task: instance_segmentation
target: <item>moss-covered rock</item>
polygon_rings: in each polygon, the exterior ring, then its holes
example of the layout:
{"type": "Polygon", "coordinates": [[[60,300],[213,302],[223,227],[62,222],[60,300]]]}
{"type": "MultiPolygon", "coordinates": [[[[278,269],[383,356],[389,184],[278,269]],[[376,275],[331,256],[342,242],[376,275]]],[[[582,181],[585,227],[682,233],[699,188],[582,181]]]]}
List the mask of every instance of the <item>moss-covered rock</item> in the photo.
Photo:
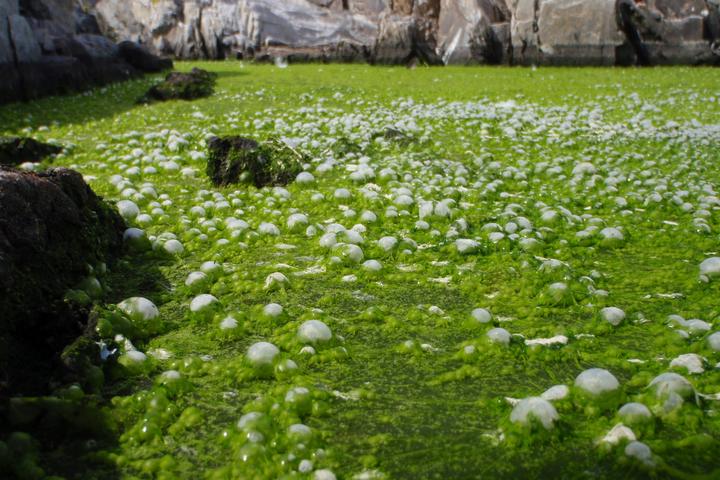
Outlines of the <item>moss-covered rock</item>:
{"type": "Polygon", "coordinates": [[[139,99],[138,103],[150,103],[156,101],[164,101],[176,99],[189,100],[210,96],[214,93],[214,88],[217,76],[216,74],[197,68],[193,68],[189,73],[177,72],[172,72],[168,74],[164,81],[150,88],[146,94],[139,99]]]}
{"type": "Polygon", "coordinates": [[[208,146],[209,150],[207,168],[207,174],[216,186],[240,183],[248,183],[260,188],[267,185],[285,185],[291,182],[302,170],[303,156],[281,141],[272,140],[262,143],[246,138],[234,136],[235,137],[213,137],[210,141],[208,146]]]}

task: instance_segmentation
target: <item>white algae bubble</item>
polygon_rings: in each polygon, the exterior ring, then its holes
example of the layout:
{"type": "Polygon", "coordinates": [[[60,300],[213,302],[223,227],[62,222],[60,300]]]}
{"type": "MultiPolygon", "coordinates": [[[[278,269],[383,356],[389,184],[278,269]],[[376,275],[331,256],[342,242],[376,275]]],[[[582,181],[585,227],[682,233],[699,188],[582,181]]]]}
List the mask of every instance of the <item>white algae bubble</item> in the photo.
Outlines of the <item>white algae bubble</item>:
{"type": "Polygon", "coordinates": [[[127,244],[129,248],[133,250],[140,251],[148,250],[151,246],[150,242],[145,232],[141,229],[132,227],[125,230],[123,234],[123,241],[127,244]]]}
{"type": "Polygon", "coordinates": [[[606,443],[612,445],[616,445],[622,441],[629,441],[631,442],[636,440],[636,436],[632,430],[626,426],[622,424],[616,424],[601,440],[602,443],[606,443]]]}
{"type": "Polygon", "coordinates": [[[654,391],[658,397],[664,397],[672,394],[676,394],[683,398],[687,398],[694,394],[694,389],[691,383],[684,377],[676,373],[670,372],[666,372],[657,376],[649,383],[648,388],[654,391]]]}
{"type": "Polygon", "coordinates": [[[230,330],[234,329],[238,327],[238,323],[236,319],[235,318],[231,316],[226,316],[221,322],[219,326],[221,330],[230,330]]]}
{"type": "Polygon", "coordinates": [[[625,448],[624,452],[626,456],[633,458],[649,466],[653,465],[652,451],[650,449],[646,444],[638,441],[631,441],[625,448]]]}
{"type": "Polygon", "coordinates": [[[305,400],[310,398],[310,391],[305,387],[295,387],[287,391],[285,398],[285,401],[289,403],[299,403],[305,400]]]}
{"type": "Polygon", "coordinates": [[[209,277],[203,272],[198,271],[196,272],[191,272],[187,277],[185,281],[185,285],[189,287],[203,282],[209,277]]]}
{"type": "Polygon", "coordinates": [[[215,262],[211,261],[206,261],[201,265],[200,270],[204,273],[208,275],[217,275],[222,273],[223,267],[215,262]]]}
{"type": "Polygon", "coordinates": [[[160,376],[160,378],[164,381],[170,382],[175,381],[181,379],[181,375],[179,371],[175,370],[168,370],[163,372],[160,376]]]}
{"type": "Polygon", "coordinates": [[[323,469],[315,471],[314,476],[314,480],[336,480],[336,476],[335,475],[331,470],[326,469],[323,469]]]}
{"type": "Polygon", "coordinates": [[[385,251],[390,251],[396,247],[398,243],[398,241],[395,237],[391,236],[386,236],[379,239],[377,243],[380,248],[385,251]]]}
{"type": "Polygon", "coordinates": [[[699,265],[701,275],[704,275],[710,278],[720,275],[720,257],[711,257],[705,260],[699,265]]]}
{"type": "Polygon", "coordinates": [[[288,429],[288,433],[295,436],[303,438],[309,438],[312,434],[312,430],[307,426],[303,424],[292,424],[288,429]]]}
{"type": "Polygon", "coordinates": [[[686,321],[684,326],[692,333],[703,333],[709,331],[711,328],[710,324],[702,320],[698,319],[691,319],[686,321]]]}
{"type": "Polygon", "coordinates": [[[693,353],[683,354],[673,359],[670,363],[670,367],[677,367],[686,369],[688,373],[693,374],[698,374],[704,372],[703,362],[703,358],[698,355],[693,353]]]}
{"type": "Polygon", "coordinates": [[[309,184],[314,182],[315,180],[314,176],[309,172],[302,172],[297,175],[296,180],[297,183],[303,185],[309,184]]]}
{"type": "Polygon", "coordinates": [[[298,466],[298,471],[301,473],[308,473],[312,471],[314,466],[311,460],[304,459],[302,460],[301,460],[298,466]]]}
{"type": "Polygon", "coordinates": [[[547,289],[548,299],[555,303],[563,302],[569,298],[570,292],[569,288],[567,284],[563,282],[556,282],[549,285],[547,289]]]}
{"type": "Polygon", "coordinates": [[[354,263],[358,263],[362,262],[364,258],[364,254],[362,249],[358,246],[354,244],[340,244],[340,253],[342,257],[354,263]]]}
{"type": "Polygon", "coordinates": [[[175,239],[171,239],[163,244],[163,249],[168,253],[172,255],[178,255],[184,252],[184,247],[182,243],[175,239]]]}
{"type": "Polygon", "coordinates": [[[614,326],[619,325],[625,318],[625,312],[617,307],[605,307],[600,312],[602,319],[614,326]]]}
{"type": "Polygon", "coordinates": [[[118,308],[126,314],[134,322],[138,322],[142,323],[151,321],[155,319],[159,316],[159,311],[153,302],[143,297],[131,297],[124,300],[118,304],[118,308]]]}
{"type": "Polygon", "coordinates": [[[241,417],[237,423],[237,428],[241,430],[252,427],[265,415],[260,412],[250,412],[245,414],[241,417]]]}
{"type": "Polygon", "coordinates": [[[455,241],[455,245],[458,252],[462,254],[467,253],[471,253],[476,252],[480,245],[477,241],[470,239],[458,239],[455,241]]]}
{"type": "Polygon", "coordinates": [[[623,405],[618,411],[618,416],[624,421],[628,423],[636,423],[651,419],[652,415],[648,407],[641,403],[635,402],[631,402],[623,405]]]}
{"type": "Polygon", "coordinates": [[[258,366],[271,364],[280,352],[276,346],[268,342],[257,342],[249,347],[246,355],[251,364],[258,366]]]}
{"type": "Polygon", "coordinates": [[[263,313],[270,317],[277,317],[282,314],[283,308],[280,304],[276,303],[269,303],[263,307],[263,313]]]}
{"type": "Polygon", "coordinates": [[[118,211],[123,218],[128,221],[134,220],[139,214],[139,209],[137,205],[133,201],[127,200],[121,200],[116,203],[118,211]]]}
{"type": "Polygon", "coordinates": [[[298,337],[301,341],[310,343],[323,342],[330,340],[332,337],[332,333],[329,327],[323,322],[319,320],[308,320],[301,325],[298,329],[298,337]]]}
{"type": "Polygon", "coordinates": [[[710,335],[707,339],[709,347],[713,350],[716,351],[720,351],[720,332],[714,332],[714,333],[710,335]]]}
{"type": "Polygon", "coordinates": [[[207,309],[218,302],[218,299],[212,295],[208,294],[202,294],[197,296],[191,301],[190,306],[190,310],[193,312],[199,312],[207,309]]]}
{"type": "Polygon", "coordinates": [[[378,261],[373,259],[365,261],[362,265],[362,268],[367,271],[374,272],[380,271],[382,268],[382,264],[378,261]]]}
{"type": "Polygon", "coordinates": [[[608,227],[600,230],[600,235],[603,240],[613,242],[621,242],[624,240],[624,236],[620,230],[616,228],[612,227],[608,227]]]}
{"type": "Polygon", "coordinates": [[[541,394],[541,396],[544,400],[553,401],[561,400],[567,398],[569,394],[569,387],[561,384],[562,385],[556,385],[551,387],[541,394]]]}
{"type": "Polygon", "coordinates": [[[142,352],[135,350],[131,350],[127,352],[123,355],[133,363],[137,363],[137,364],[145,362],[147,360],[147,356],[142,352]]]}
{"type": "Polygon", "coordinates": [[[305,227],[308,223],[308,219],[306,215],[300,213],[296,213],[289,216],[287,222],[287,227],[292,230],[298,229],[300,227],[305,227]]]}
{"type": "Polygon", "coordinates": [[[284,287],[289,284],[289,279],[283,273],[279,272],[273,272],[267,276],[265,280],[264,289],[268,290],[272,290],[284,287]]]}
{"type": "Polygon", "coordinates": [[[474,320],[480,323],[489,323],[492,319],[492,315],[487,309],[481,308],[476,308],[471,312],[471,316],[472,316],[474,320]]]}
{"type": "Polygon", "coordinates": [[[511,339],[511,335],[506,329],[502,328],[494,328],[487,332],[486,336],[493,342],[502,344],[507,345],[509,344],[511,339]]]}
{"type": "Polygon", "coordinates": [[[591,368],[580,373],[575,380],[575,386],[592,395],[598,395],[617,390],[619,387],[619,383],[615,376],[607,370],[599,368],[591,368]]]}
{"type": "Polygon", "coordinates": [[[528,425],[531,418],[534,418],[542,424],[544,428],[548,430],[553,428],[555,421],[560,418],[554,406],[548,401],[539,397],[527,397],[516,404],[511,413],[510,418],[511,422],[524,425],[528,425]]]}

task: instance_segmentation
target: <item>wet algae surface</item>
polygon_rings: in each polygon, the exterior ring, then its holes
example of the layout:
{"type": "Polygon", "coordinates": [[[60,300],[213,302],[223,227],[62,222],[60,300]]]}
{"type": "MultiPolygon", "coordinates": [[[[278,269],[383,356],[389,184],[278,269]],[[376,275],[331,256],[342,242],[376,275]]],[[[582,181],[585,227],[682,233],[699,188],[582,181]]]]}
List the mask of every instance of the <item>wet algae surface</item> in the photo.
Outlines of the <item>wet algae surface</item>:
{"type": "Polygon", "coordinates": [[[720,300],[720,195],[720,82],[713,69],[393,68],[328,65],[255,66],[224,62],[180,64],[182,71],[197,67],[219,74],[213,97],[138,106],[134,101],[155,79],[133,81],[80,95],[0,108],[0,135],[24,135],[66,146],[53,163],[74,168],[125,217],[127,255],[103,275],[93,274],[74,293],[92,284],[96,337],[102,349],[102,377],[58,386],[44,397],[10,399],[0,450],[0,465],[10,477],[271,479],[620,478],[719,478],[720,428],[720,300]],[[206,174],[209,141],[225,135],[282,145],[303,159],[302,171],[288,185],[258,187],[250,182],[215,187],[206,174]]]}

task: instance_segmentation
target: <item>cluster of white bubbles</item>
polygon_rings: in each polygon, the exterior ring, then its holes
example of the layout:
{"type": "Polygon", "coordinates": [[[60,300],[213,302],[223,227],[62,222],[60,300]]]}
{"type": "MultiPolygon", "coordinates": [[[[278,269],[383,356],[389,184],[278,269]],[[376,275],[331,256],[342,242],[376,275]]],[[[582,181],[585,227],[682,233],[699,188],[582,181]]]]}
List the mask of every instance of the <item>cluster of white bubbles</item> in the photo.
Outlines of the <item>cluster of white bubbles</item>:
{"type": "MultiPolygon", "coordinates": [[[[268,108],[249,115],[238,110],[217,118],[210,112],[188,112],[189,130],[129,131],[98,143],[94,167],[106,173],[116,207],[128,226],[122,238],[132,252],[150,251],[195,262],[195,270],[183,271],[176,291],[185,295],[190,318],[203,318],[226,335],[242,325],[272,325],[246,351],[245,362],[255,369],[271,367],[296,353],[310,354],[336,344],[339,331],[345,323],[313,313],[303,322],[290,314],[301,306],[273,302],[311,282],[348,287],[359,302],[373,297],[359,289],[369,284],[381,291],[399,278],[426,287],[464,286],[483,269],[481,259],[498,253],[493,259],[519,261],[503,270],[513,279],[522,278],[535,308],[587,307],[604,326],[615,332],[644,324],[639,311],[615,297],[611,274],[601,261],[589,268],[585,259],[628,247],[653,229],[683,242],[717,233],[714,218],[720,200],[712,184],[704,178],[702,166],[717,161],[705,154],[690,155],[688,148],[715,140],[720,128],[693,120],[671,123],[658,114],[661,108],[673,108],[671,99],[646,104],[639,95],[623,95],[553,107],[518,100],[421,103],[405,97],[385,103],[345,98],[340,92],[332,98],[350,108],[334,108],[310,95],[293,111],[268,108]],[[307,154],[293,184],[285,187],[209,189],[198,174],[205,169],[207,140],[219,130],[217,122],[262,138],[269,132],[292,149],[307,154]],[[229,306],[240,304],[234,286],[241,283],[247,291],[265,294],[259,318],[246,319],[229,306]],[[632,141],[656,142],[688,153],[687,158],[627,151],[614,147],[632,141]],[[399,148],[388,135],[374,135],[392,128],[421,145],[432,145],[439,153],[432,158],[399,148]],[[614,122],[606,103],[618,104],[620,97],[634,116],[630,122],[614,122]],[[437,131],[453,131],[462,156],[437,140],[437,131]],[[472,143],[494,135],[511,145],[507,152],[492,151],[491,142],[472,143]],[[293,332],[300,352],[285,352],[286,332],[293,332]],[[588,141],[588,148],[577,149],[580,141],[588,141]]],[[[462,315],[496,351],[515,347],[562,348],[581,336],[558,330],[520,342],[522,327],[502,328],[504,293],[486,291],[472,300],[483,306],[462,315]]],[[[666,366],[699,376],[707,371],[713,353],[720,351],[720,335],[709,321],[671,317],[672,333],[705,345],[707,356],[689,350],[668,360],[666,366]]],[[[572,388],[557,384],[540,395],[519,400],[510,414],[511,422],[527,426],[534,419],[551,431],[560,417],[553,403],[567,398],[572,388]]],[[[654,415],[643,403],[629,402],[616,412],[624,423],[608,432],[606,443],[627,441],[624,454],[650,466],[654,461],[649,447],[637,441],[629,427],[654,415]]],[[[696,395],[691,383],[679,374],[670,372],[658,376],[647,386],[669,412],[696,395]]],[[[620,391],[620,383],[610,371],[594,367],[579,374],[573,387],[590,401],[620,391]]],[[[161,314],[150,300],[133,296],[117,306],[137,326],[155,330],[161,314]]],[[[720,277],[720,257],[698,252],[699,269],[692,278],[706,288],[720,277]]],[[[307,458],[300,460],[296,471],[319,480],[334,480],[335,474],[307,458]]],[[[125,338],[120,339],[128,362],[143,363],[147,358],[125,338]]],[[[426,310],[441,323],[455,314],[433,299],[437,305],[426,310]]],[[[289,426],[286,433],[299,439],[313,435],[310,428],[300,423],[289,426]]],[[[240,417],[238,428],[250,428],[265,413],[252,412],[240,417]]],[[[228,101],[265,99],[265,89],[228,97],[228,101]]],[[[465,353],[476,353],[475,345],[467,345],[465,353]]],[[[437,351],[427,342],[422,350],[437,351]]]]}

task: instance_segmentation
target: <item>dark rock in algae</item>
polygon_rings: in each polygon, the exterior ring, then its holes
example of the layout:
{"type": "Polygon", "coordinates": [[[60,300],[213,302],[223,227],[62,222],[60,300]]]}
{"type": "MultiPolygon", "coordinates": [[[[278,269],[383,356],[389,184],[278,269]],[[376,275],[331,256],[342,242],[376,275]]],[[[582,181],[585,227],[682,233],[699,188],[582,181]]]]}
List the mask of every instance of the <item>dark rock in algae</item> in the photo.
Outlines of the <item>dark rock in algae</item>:
{"type": "Polygon", "coordinates": [[[121,253],[124,223],[118,213],[93,192],[78,172],[63,167],[36,174],[0,167],[0,397],[9,393],[42,393],[50,372],[58,366],[62,349],[78,337],[86,327],[87,315],[65,301],[65,293],[90,277],[93,281],[104,269],[105,262],[110,262],[121,253]]]}
{"type": "Polygon", "coordinates": [[[207,174],[216,186],[240,183],[250,183],[259,188],[268,185],[285,185],[291,182],[302,170],[303,156],[287,145],[279,141],[268,141],[260,144],[254,140],[235,136],[221,138],[213,136],[208,145],[209,151],[207,169],[207,174]]]}
{"type": "Polygon", "coordinates": [[[58,154],[62,151],[62,147],[37,141],[35,139],[24,137],[0,137],[0,165],[11,166],[16,166],[26,162],[39,162],[52,155],[58,154]]]}
{"type": "Polygon", "coordinates": [[[155,101],[164,101],[176,99],[191,100],[208,96],[213,95],[217,74],[196,68],[193,68],[189,73],[177,72],[171,72],[163,82],[150,88],[150,89],[139,101],[139,103],[147,103],[155,101]]]}

